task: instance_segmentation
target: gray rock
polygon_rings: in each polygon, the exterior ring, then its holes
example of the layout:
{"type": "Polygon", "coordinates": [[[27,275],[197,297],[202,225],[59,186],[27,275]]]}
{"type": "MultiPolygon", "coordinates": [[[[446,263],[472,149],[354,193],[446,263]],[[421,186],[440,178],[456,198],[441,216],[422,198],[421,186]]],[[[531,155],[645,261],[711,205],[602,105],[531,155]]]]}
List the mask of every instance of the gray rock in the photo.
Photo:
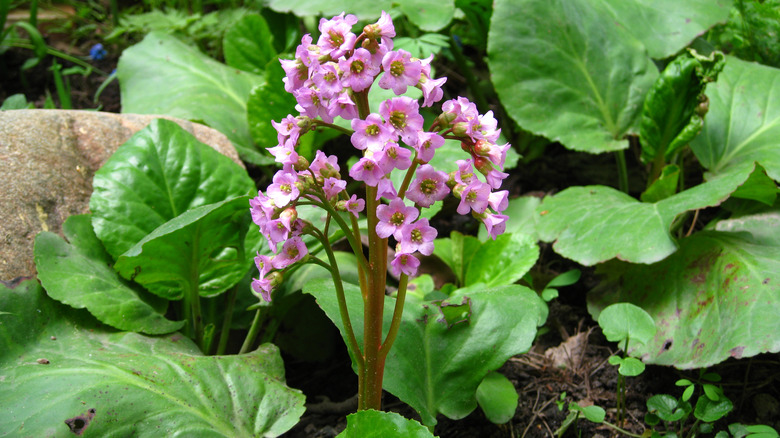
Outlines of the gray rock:
{"type": "Polygon", "coordinates": [[[22,277],[34,277],[33,241],[39,231],[49,231],[61,234],[62,223],[70,215],[87,213],[94,174],[119,146],[154,119],[161,117],[175,121],[202,142],[211,146],[243,167],[236,151],[228,139],[218,131],[196,123],[165,116],[122,114],[69,110],[16,110],[0,112],[0,228],[0,280],[9,281],[22,277]]]}

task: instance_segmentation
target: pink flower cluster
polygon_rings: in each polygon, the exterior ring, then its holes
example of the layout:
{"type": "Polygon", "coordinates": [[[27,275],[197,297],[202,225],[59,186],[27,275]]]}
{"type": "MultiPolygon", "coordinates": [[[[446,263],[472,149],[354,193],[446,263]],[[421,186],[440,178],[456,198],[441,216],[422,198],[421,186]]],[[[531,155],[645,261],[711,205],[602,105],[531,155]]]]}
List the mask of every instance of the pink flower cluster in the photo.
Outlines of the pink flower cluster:
{"type": "Polygon", "coordinates": [[[336,158],[318,151],[311,163],[295,151],[301,136],[316,126],[329,126],[337,116],[351,121],[351,143],[363,155],[348,171],[349,177],[376,189],[376,200],[389,201],[377,207],[378,224],[375,231],[380,238],[393,237],[398,244],[390,267],[395,274],[415,275],[420,262],[416,254],[431,255],[437,232],[420,214],[420,210],[442,200],[451,193],[460,199],[457,213],[472,215],[482,221],[493,239],[504,231],[507,216],[500,214],[507,206],[507,191],[496,191],[507,174],[501,172],[509,145],[498,146],[499,129],[492,113],[479,114],[475,105],[462,97],[444,102],[441,114],[426,132],[418,101],[403,95],[410,86],[422,90],[424,108],[442,100],[445,78],[432,79],[430,64],[433,58],[417,59],[404,50],[393,50],[394,27],[389,15],[383,11],[379,22],[365,26],[359,35],[352,33],[357,17],[342,14],[319,23],[320,37],[315,45],[310,35],[304,35],[293,60],[280,60],[286,74],[284,88],[296,98],[298,116],[289,115],[279,122],[272,122],[278,133],[278,144],[268,150],[282,166],[266,190],[250,201],[252,215],[275,255],[255,257],[260,276],[252,285],[255,292],[269,302],[271,290],[281,281],[280,271],[304,258],[308,252],[301,238],[312,225],[298,219],[295,206],[302,199],[309,203],[328,203],[336,210],[347,211],[356,216],[365,208],[365,201],[347,193],[336,158]],[[471,159],[457,161],[458,170],[448,175],[428,164],[447,138],[459,140],[471,159]],[[358,99],[364,98],[375,81],[381,88],[392,90],[397,96],[381,103],[376,113],[359,116],[358,99]],[[396,169],[414,173],[408,188],[395,187],[389,176],[396,169]],[[407,205],[403,199],[411,200],[415,205],[407,205]]]}

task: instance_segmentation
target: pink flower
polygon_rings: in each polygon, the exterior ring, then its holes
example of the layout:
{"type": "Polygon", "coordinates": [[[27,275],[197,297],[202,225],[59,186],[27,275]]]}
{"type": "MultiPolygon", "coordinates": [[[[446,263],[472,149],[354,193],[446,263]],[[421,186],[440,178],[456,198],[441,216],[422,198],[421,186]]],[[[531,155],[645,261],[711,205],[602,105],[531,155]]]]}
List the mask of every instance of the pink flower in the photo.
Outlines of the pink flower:
{"type": "Polygon", "coordinates": [[[277,207],[283,207],[287,205],[293,200],[297,199],[300,193],[296,183],[298,182],[297,175],[291,172],[279,171],[274,175],[272,184],[268,186],[266,193],[274,202],[277,207]]]}
{"type": "Polygon", "coordinates": [[[375,154],[377,162],[387,175],[393,170],[396,169],[406,170],[411,166],[411,151],[405,148],[400,146],[395,142],[388,142],[383,149],[375,154]]]}
{"type": "Polygon", "coordinates": [[[280,253],[273,258],[273,267],[276,269],[283,269],[300,260],[308,253],[308,249],[302,240],[300,236],[294,236],[285,241],[285,242],[280,253]]]}
{"type": "Polygon", "coordinates": [[[346,120],[352,120],[358,116],[356,106],[349,94],[345,89],[336,97],[331,99],[327,109],[328,113],[331,118],[340,117],[346,120]]]}
{"type": "Polygon", "coordinates": [[[329,99],[339,94],[343,88],[337,68],[337,64],[333,62],[329,62],[319,66],[319,67],[312,75],[312,79],[315,85],[319,90],[321,95],[325,98],[329,99]]]}
{"type": "Polygon", "coordinates": [[[357,196],[353,194],[350,199],[346,201],[346,205],[345,207],[347,211],[353,214],[356,218],[359,216],[359,212],[363,210],[365,206],[365,202],[363,199],[357,198],[357,196]]]}
{"type": "Polygon", "coordinates": [[[447,101],[442,104],[442,111],[446,113],[453,113],[455,116],[451,123],[453,124],[461,122],[468,122],[469,120],[476,119],[479,115],[476,105],[464,97],[459,97],[456,99],[452,99],[447,101]]]}
{"type": "Polygon", "coordinates": [[[377,191],[376,201],[384,197],[388,199],[396,198],[397,192],[391,180],[386,177],[382,177],[376,185],[377,191]]]}
{"type": "Polygon", "coordinates": [[[417,142],[418,133],[423,131],[424,118],[419,113],[419,105],[414,99],[404,96],[387,99],[381,103],[379,109],[379,114],[392,125],[395,130],[401,137],[404,143],[408,145],[415,145],[417,142]]]}
{"type": "Polygon", "coordinates": [[[255,223],[262,228],[268,220],[272,218],[275,212],[275,206],[273,200],[265,195],[261,192],[258,192],[258,196],[249,200],[251,216],[254,223],[255,223]]]}
{"type": "Polygon", "coordinates": [[[293,115],[288,115],[278,123],[272,120],[271,122],[273,127],[277,130],[277,140],[280,145],[287,145],[288,142],[291,148],[294,148],[299,138],[302,129],[298,125],[298,121],[293,115]]]}
{"type": "Polygon", "coordinates": [[[402,273],[408,276],[412,276],[416,275],[420,262],[418,259],[411,254],[407,253],[399,253],[397,252],[394,259],[391,262],[391,270],[394,276],[400,276],[402,273]]]}
{"type": "Polygon", "coordinates": [[[477,179],[473,171],[473,164],[472,160],[468,159],[466,160],[457,160],[456,162],[458,169],[454,174],[454,178],[457,183],[465,185],[468,185],[477,179]]]}
{"type": "Polygon", "coordinates": [[[506,223],[508,216],[501,214],[487,214],[481,219],[487,230],[492,239],[495,240],[498,235],[503,234],[506,228],[506,223]]]}
{"type": "Polygon", "coordinates": [[[316,175],[324,177],[333,176],[339,172],[340,168],[338,164],[338,160],[335,155],[327,156],[321,151],[317,150],[315,154],[315,159],[310,163],[309,169],[316,175]]]}
{"type": "Polygon", "coordinates": [[[415,202],[422,207],[430,207],[434,202],[439,201],[445,198],[450,191],[446,184],[448,177],[446,173],[435,170],[430,164],[424,164],[419,167],[416,172],[416,178],[410,185],[406,195],[407,198],[415,202]]]}
{"type": "Polygon", "coordinates": [[[342,86],[351,88],[355,92],[360,92],[369,88],[380,71],[379,67],[372,62],[370,52],[363,48],[357,48],[349,59],[339,61],[339,68],[343,71],[342,80],[342,86]]]}
{"type": "Polygon", "coordinates": [[[318,27],[321,33],[320,37],[317,44],[321,49],[324,54],[329,54],[333,59],[337,59],[353,48],[357,36],[351,32],[351,27],[356,24],[358,20],[356,16],[350,14],[345,17],[343,13],[338,16],[336,16],[329,20],[322,18],[319,23],[318,27]]]}
{"type": "Polygon", "coordinates": [[[392,89],[396,95],[401,95],[405,93],[408,86],[416,86],[420,80],[422,68],[422,66],[419,60],[412,61],[410,52],[402,50],[388,52],[382,59],[382,65],[385,73],[379,81],[379,86],[384,89],[392,89]]]}
{"type": "Polygon", "coordinates": [[[428,219],[422,218],[413,223],[405,225],[401,228],[400,233],[401,238],[400,241],[401,252],[406,253],[411,253],[418,251],[424,255],[432,255],[434,248],[434,241],[437,235],[437,230],[429,225],[428,219]]]}
{"type": "Polygon", "coordinates": [[[464,215],[472,211],[483,214],[488,205],[489,196],[491,192],[491,187],[487,184],[475,179],[461,192],[461,199],[457,211],[459,214],[464,215]]]}
{"type": "Polygon", "coordinates": [[[379,165],[373,158],[363,157],[350,169],[349,176],[356,180],[365,182],[367,185],[375,187],[378,183],[385,175],[385,173],[379,165]]]}
{"type": "Polygon", "coordinates": [[[324,180],[323,185],[323,189],[328,199],[336,199],[341,191],[346,190],[346,181],[331,177],[329,177],[324,180]]]}
{"type": "Polygon", "coordinates": [[[396,36],[396,34],[391,16],[386,12],[382,10],[380,18],[377,23],[365,26],[363,31],[369,39],[376,40],[380,40],[382,44],[392,48],[393,44],[392,38],[396,36]]]}
{"type": "Polygon", "coordinates": [[[488,203],[491,209],[497,212],[501,212],[505,210],[508,206],[508,191],[506,190],[495,192],[491,192],[488,198],[488,203]]]}
{"type": "Polygon", "coordinates": [[[333,119],[328,110],[328,106],[329,102],[318,92],[309,88],[302,88],[292,92],[297,101],[296,110],[305,115],[312,118],[320,118],[327,123],[332,123],[333,119]]]}
{"type": "Polygon", "coordinates": [[[425,163],[429,162],[433,158],[435,151],[445,143],[445,139],[439,134],[431,132],[419,132],[417,144],[415,145],[415,149],[417,152],[417,159],[425,163]]]}
{"type": "Polygon", "coordinates": [[[299,156],[289,142],[284,143],[267,149],[267,151],[273,155],[276,162],[286,165],[294,165],[297,161],[299,156]]]}
{"type": "Polygon", "coordinates": [[[264,301],[269,302],[271,301],[271,295],[273,288],[271,280],[262,276],[260,278],[252,280],[251,287],[256,295],[260,295],[264,301]]]}
{"type": "Polygon", "coordinates": [[[354,147],[361,150],[369,149],[375,151],[381,150],[387,142],[394,139],[394,133],[393,128],[384,122],[379,114],[371,113],[366,118],[366,120],[361,120],[357,118],[352,119],[351,126],[354,132],[351,137],[351,141],[354,147]]]}
{"type": "Polygon", "coordinates": [[[377,217],[379,221],[376,227],[376,233],[381,238],[386,238],[397,234],[396,239],[400,240],[400,228],[410,223],[417,219],[419,213],[417,209],[413,207],[407,207],[400,198],[396,198],[391,201],[389,205],[382,204],[377,207],[377,217]]]}

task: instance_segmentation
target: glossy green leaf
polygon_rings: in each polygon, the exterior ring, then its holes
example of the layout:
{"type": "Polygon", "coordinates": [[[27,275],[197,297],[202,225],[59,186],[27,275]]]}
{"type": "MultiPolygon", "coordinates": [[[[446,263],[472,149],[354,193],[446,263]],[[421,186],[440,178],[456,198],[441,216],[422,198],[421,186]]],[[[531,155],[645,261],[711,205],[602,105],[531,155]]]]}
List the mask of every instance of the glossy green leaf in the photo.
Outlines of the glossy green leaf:
{"type": "Polygon", "coordinates": [[[258,14],[246,14],[239,21],[226,30],[223,39],[223,50],[226,64],[231,67],[259,75],[263,75],[266,65],[278,56],[273,43],[273,36],[264,18],[258,14]]]}
{"type": "Polygon", "coordinates": [[[766,173],[766,172],[761,166],[757,164],[755,169],[746,182],[737,189],[731,197],[758,201],[770,207],[775,203],[779,191],[778,186],[766,173]]]}
{"type": "Polygon", "coordinates": [[[408,19],[423,31],[435,32],[440,30],[449,24],[452,20],[455,10],[454,0],[413,0],[401,2],[399,5],[402,12],[406,15],[408,19]]]}
{"type": "Polygon", "coordinates": [[[776,181],[780,180],[780,103],[775,97],[780,91],[780,70],[727,56],[726,66],[716,82],[707,87],[707,94],[710,102],[702,133],[691,143],[691,148],[700,162],[709,172],[708,177],[729,173],[733,168],[749,167],[757,160],[766,171],[767,175],[776,181]]]}
{"type": "Polygon", "coordinates": [[[711,27],[728,19],[732,0],[688,0],[684,1],[670,0],[594,0],[593,3],[602,3],[608,11],[609,18],[603,19],[626,29],[645,46],[650,56],[654,58],[665,58],[678,52],[711,27]]]}
{"type": "Polygon", "coordinates": [[[511,117],[525,129],[562,143],[567,148],[594,153],[624,149],[629,145],[624,136],[635,131],[645,94],[659,73],[646,54],[643,46],[625,27],[617,25],[609,17],[609,5],[589,0],[497,0],[494,5],[488,43],[488,61],[493,83],[502,103],[511,117]]]}
{"type": "Polygon", "coordinates": [[[699,106],[706,103],[704,92],[707,83],[716,79],[724,64],[724,56],[716,51],[708,57],[704,57],[691,50],[675,58],[664,70],[647,93],[642,110],[640,128],[640,138],[642,149],[642,159],[646,162],[654,162],[654,165],[668,161],[699,133],[703,124],[703,113],[699,106]]]}
{"type": "Polygon", "coordinates": [[[521,233],[501,234],[494,240],[488,240],[481,245],[471,259],[466,272],[464,285],[468,286],[478,283],[483,283],[488,287],[501,286],[511,284],[519,280],[533,267],[539,256],[539,249],[536,242],[531,236],[521,233]]]}
{"type": "MultiPolygon", "coordinates": [[[[297,102],[293,95],[285,91],[282,79],[285,75],[280,63],[275,63],[267,67],[265,82],[252,89],[247,102],[247,116],[251,135],[261,150],[273,147],[279,143],[277,137],[278,133],[270,121],[279,122],[290,114],[297,115],[295,108],[297,102]]],[[[318,134],[316,133],[306,133],[304,138],[318,134]]],[[[268,152],[261,152],[269,157],[272,157],[268,152]]]]}
{"type": "Polygon", "coordinates": [[[187,291],[194,287],[202,297],[213,296],[223,292],[237,283],[245,275],[252,263],[252,258],[259,247],[259,234],[256,227],[249,234],[249,196],[242,196],[188,210],[157,228],[118,258],[114,267],[124,278],[132,279],[160,297],[170,300],[180,300],[187,291]],[[244,248],[246,236],[252,239],[250,247],[244,248]]]}
{"type": "Polygon", "coordinates": [[[387,412],[372,410],[366,410],[353,413],[347,416],[347,426],[345,430],[336,437],[341,438],[431,438],[435,436],[424,426],[417,421],[405,418],[394,412],[387,412]]]}
{"type": "MultiPolygon", "coordinates": [[[[398,397],[416,410],[426,425],[436,425],[436,415],[440,413],[452,419],[464,418],[477,407],[476,390],[486,374],[498,368],[511,356],[525,352],[530,348],[538,326],[544,322],[541,316],[546,307],[533,290],[517,285],[487,289],[480,285],[476,288],[459,289],[448,301],[420,301],[408,294],[399,334],[387,359],[384,380],[384,389],[398,397]],[[447,323],[441,308],[451,304],[468,306],[471,312],[466,320],[452,325],[447,323]]],[[[318,303],[339,328],[343,330],[337,302],[331,282],[319,281],[308,284],[304,291],[315,296],[318,303]]],[[[358,343],[362,346],[363,322],[363,306],[360,291],[357,286],[345,284],[346,299],[358,343]]],[[[384,330],[388,330],[395,301],[387,296],[385,303],[384,330]]]]}
{"type": "Polygon", "coordinates": [[[553,247],[557,253],[588,266],[615,258],[636,263],[652,263],[664,259],[677,249],[677,243],[669,231],[674,218],[687,211],[718,205],[727,199],[750,175],[752,168],[742,168],[654,203],[643,203],[613,188],[601,186],[571,187],[551,197],[547,197],[538,208],[537,231],[543,241],[554,242],[553,247]]]}
{"type": "Polygon", "coordinates": [[[726,416],[733,408],[732,402],[728,398],[723,398],[717,401],[713,401],[707,397],[699,397],[694,410],[694,416],[698,419],[705,422],[714,422],[726,416]]]}
{"type": "Polygon", "coordinates": [[[35,262],[41,284],[45,287],[49,296],[74,308],[85,308],[102,322],[118,329],[151,334],[161,334],[170,333],[180,329],[185,323],[171,321],[165,318],[163,314],[168,304],[164,302],[154,302],[148,293],[136,286],[123,280],[112,268],[113,262],[92,230],[90,215],[76,215],[68,218],[63,225],[63,232],[67,242],[56,234],[44,231],[35,238],[35,262]]]}
{"type": "Polygon", "coordinates": [[[435,33],[427,33],[415,38],[407,37],[396,37],[394,40],[394,46],[393,50],[398,50],[402,49],[410,52],[412,56],[421,59],[428,58],[431,54],[438,55],[442,49],[449,46],[449,40],[446,35],[435,33]]]}
{"type": "Polygon", "coordinates": [[[518,406],[519,396],[513,383],[502,374],[494,371],[487,374],[477,389],[476,396],[478,404],[489,420],[496,424],[503,424],[512,419],[518,406]]]}
{"type": "Polygon", "coordinates": [[[645,344],[651,340],[656,332],[656,326],[652,316],[641,308],[631,303],[618,303],[607,306],[599,314],[598,323],[601,328],[604,335],[609,341],[618,343],[620,348],[628,350],[636,346],[636,343],[645,344]],[[628,340],[628,345],[626,346],[625,340],[628,340]]]}
{"type": "Polygon", "coordinates": [[[583,407],[580,406],[575,403],[570,403],[569,408],[571,410],[578,411],[588,420],[595,423],[601,423],[604,421],[606,414],[605,410],[599,406],[594,405],[583,407]]]}
{"type": "Polygon", "coordinates": [[[95,175],[93,182],[93,192],[90,202],[90,209],[93,213],[92,224],[96,233],[109,253],[115,258],[122,254],[161,225],[190,209],[255,192],[254,183],[247,173],[234,162],[205,144],[201,143],[175,123],[167,120],[155,120],[120,147],[95,175]]]}
{"type": "Polygon", "coordinates": [[[643,373],[645,369],[645,364],[639,360],[635,358],[631,357],[627,357],[622,360],[618,369],[619,374],[625,376],[630,377],[634,377],[639,375],[643,373]]]}
{"type": "Polygon", "coordinates": [[[246,103],[252,88],[264,82],[261,77],[219,63],[170,35],[153,31],[141,42],[124,50],[117,66],[117,73],[120,83],[122,109],[123,113],[162,114],[202,122],[226,135],[232,142],[244,160],[265,165],[273,161],[258,153],[253,144],[246,119],[246,103]]]}
{"type": "Polygon", "coordinates": [[[547,284],[546,288],[557,287],[563,287],[572,285],[579,281],[581,275],[581,271],[577,269],[572,269],[555,277],[547,284]]]}
{"type": "Polygon", "coordinates": [[[664,421],[673,422],[682,419],[686,414],[686,410],[679,404],[677,399],[670,395],[666,394],[659,394],[651,396],[647,401],[646,405],[649,412],[657,416],[664,421]]]}
{"type": "Polygon", "coordinates": [[[465,235],[457,231],[452,231],[449,238],[440,238],[435,240],[434,254],[442,260],[454,273],[459,285],[464,285],[467,269],[473,257],[482,244],[478,239],[472,236],[465,235]]]}
{"type": "Polygon", "coordinates": [[[74,436],[64,421],[80,416],[88,416],[89,409],[94,409],[94,416],[86,428],[85,436],[186,436],[235,437],[278,436],[293,427],[304,411],[304,395],[284,384],[284,368],[277,348],[267,343],[252,353],[238,356],[203,356],[192,342],[178,334],[159,337],[147,337],[133,333],[117,332],[99,325],[88,313],[63,306],[47,297],[36,281],[28,281],[10,290],[0,284],[0,307],[11,314],[0,316],[0,375],[4,376],[0,390],[0,430],[16,436],[74,436]]]}
{"type": "Polygon", "coordinates": [[[680,173],[680,167],[674,164],[664,166],[658,178],[641,194],[640,198],[642,202],[651,203],[665,199],[673,195],[677,192],[680,173]]]}
{"type": "Polygon", "coordinates": [[[672,365],[682,369],[707,367],[733,357],[750,357],[760,353],[780,351],[780,295],[776,292],[780,279],[780,216],[777,212],[719,222],[714,231],[702,231],[682,240],[678,251],[665,260],[648,266],[616,263],[603,267],[610,280],[589,295],[589,311],[598,317],[598,310],[613,302],[632,302],[654,316],[658,330],[654,338],[644,346],[638,347],[631,355],[641,356],[645,363],[672,365]]]}

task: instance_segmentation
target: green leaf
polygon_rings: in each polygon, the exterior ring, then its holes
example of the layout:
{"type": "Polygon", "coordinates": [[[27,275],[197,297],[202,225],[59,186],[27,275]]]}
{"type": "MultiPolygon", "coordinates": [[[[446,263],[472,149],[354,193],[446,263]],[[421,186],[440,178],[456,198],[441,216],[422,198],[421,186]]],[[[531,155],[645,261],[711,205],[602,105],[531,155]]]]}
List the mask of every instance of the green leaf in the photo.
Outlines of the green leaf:
{"type": "Polygon", "coordinates": [[[513,383],[502,374],[494,371],[487,374],[478,387],[476,394],[477,401],[482,410],[490,421],[496,424],[502,424],[506,423],[513,418],[518,405],[519,396],[513,383]]]}
{"type": "Polygon", "coordinates": [[[5,99],[0,106],[0,111],[11,110],[26,109],[30,109],[34,108],[34,103],[28,103],[24,94],[19,93],[10,96],[5,99]]]}
{"type": "Polygon", "coordinates": [[[223,39],[223,48],[225,61],[228,66],[259,75],[263,75],[266,65],[278,56],[273,44],[273,36],[263,16],[256,14],[247,14],[225,32],[223,39]]]}
{"type": "Polygon", "coordinates": [[[252,193],[256,190],[253,182],[244,169],[210,147],[198,141],[174,122],[158,118],[136,134],[120,147],[95,175],[93,182],[93,193],[90,199],[90,209],[93,213],[92,224],[96,233],[109,253],[115,258],[122,254],[161,225],[190,209],[201,206],[252,193]]]}
{"type": "MultiPolygon", "coordinates": [[[[640,198],[642,202],[651,203],[657,202],[667,198],[675,194],[677,191],[680,174],[680,167],[674,164],[669,164],[671,165],[664,166],[658,178],[641,194],[640,198]]],[[[736,190],[732,196],[737,193],[738,189],[736,190]]]]}
{"type": "Polygon", "coordinates": [[[718,401],[723,396],[722,391],[716,386],[712,384],[702,384],[702,388],[707,398],[708,398],[712,401],[718,401]]]}
{"type": "Polygon", "coordinates": [[[468,286],[483,282],[487,287],[501,286],[511,284],[522,278],[535,263],[539,256],[539,249],[536,242],[531,236],[521,233],[501,234],[494,240],[489,240],[483,243],[473,255],[466,271],[464,286],[468,286]]]}
{"type": "Polygon", "coordinates": [[[675,58],[664,70],[650,89],[645,99],[641,116],[640,137],[642,148],[642,159],[646,162],[655,162],[659,167],[661,162],[670,160],[679,150],[690,142],[701,130],[703,122],[703,115],[699,109],[699,105],[707,101],[704,92],[707,83],[714,81],[724,65],[724,56],[718,52],[713,52],[709,58],[698,55],[695,51],[689,51],[675,58]]]}
{"type": "Polygon", "coordinates": [[[141,42],[124,50],[117,66],[117,73],[120,83],[122,109],[123,113],[162,114],[202,122],[226,135],[232,142],[243,159],[258,164],[269,164],[272,160],[258,153],[252,141],[246,118],[246,104],[251,88],[262,83],[262,78],[247,72],[238,70],[217,62],[195,49],[184,44],[172,36],[153,31],[141,42]]]}
{"type": "Polygon", "coordinates": [[[749,177],[732,195],[731,197],[758,201],[768,206],[773,206],[777,198],[778,190],[777,184],[767,175],[765,170],[757,163],[756,167],[749,177]]]}
{"type": "Polygon", "coordinates": [[[626,351],[637,345],[635,343],[645,344],[651,340],[656,332],[656,325],[653,317],[640,307],[630,303],[617,303],[606,307],[600,313],[598,317],[598,322],[607,340],[618,343],[620,348],[626,351]],[[629,340],[627,348],[624,341],[629,340]]]}
{"type": "Polygon", "coordinates": [[[609,17],[603,17],[606,21],[628,30],[631,34],[642,42],[652,58],[666,58],[678,52],[709,28],[728,19],[732,2],[728,0],[713,2],[709,0],[688,0],[684,1],[670,0],[600,0],[609,12],[609,17]]]}
{"type": "Polygon", "coordinates": [[[0,307],[12,314],[0,316],[0,374],[4,377],[0,390],[0,429],[21,436],[73,436],[64,421],[94,410],[94,416],[87,426],[88,436],[153,436],[166,435],[244,437],[278,436],[294,426],[304,411],[304,395],[284,384],[284,368],[277,348],[268,344],[249,354],[237,356],[203,356],[192,342],[178,334],[159,337],[151,337],[105,329],[85,312],[71,309],[48,298],[35,281],[26,281],[12,290],[0,285],[0,307]]]}
{"type": "Polygon", "coordinates": [[[449,238],[440,238],[435,240],[434,254],[450,267],[458,281],[458,285],[464,285],[467,269],[472,259],[477,251],[481,246],[481,242],[475,237],[463,234],[457,231],[452,231],[449,238]]]}
{"type": "Polygon", "coordinates": [[[702,231],[682,240],[680,249],[666,260],[647,266],[627,264],[616,262],[602,269],[610,278],[589,295],[589,310],[596,318],[599,309],[613,302],[630,302],[640,306],[653,316],[659,329],[651,341],[632,352],[646,363],[670,365],[683,369],[708,367],[732,357],[739,358],[753,356],[760,353],[780,351],[780,327],[776,315],[780,314],[780,297],[776,291],[780,280],[780,235],[776,232],[780,226],[780,213],[768,213],[719,222],[713,231],[702,231]]]}
{"type": "MultiPolygon", "coordinates": [[[[285,91],[282,79],[286,74],[279,63],[273,63],[266,71],[266,81],[251,90],[247,104],[247,117],[252,138],[261,149],[265,149],[276,146],[278,142],[276,129],[272,126],[271,121],[279,122],[290,114],[298,114],[295,110],[296,100],[293,95],[285,91]]],[[[305,134],[304,138],[310,136],[317,135],[316,131],[305,134]]],[[[271,157],[267,152],[263,152],[266,156],[271,157]]]]}
{"type": "MultiPolygon", "coordinates": [[[[510,217],[506,223],[506,228],[505,233],[514,233],[518,232],[530,235],[536,240],[540,240],[536,231],[536,217],[537,219],[536,209],[542,201],[539,197],[531,196],[522,196],[509,200],[507,209],[502,213],[510,217]]],[[[485,227],[481,227],[478,234],[480,241],[485,241],[490,238],[485,227]]]]}
{"type": "Polygon", "coordinates": [[[435,33],[425,33],[416,38],[406,37],[398,37],[394,39],[394,46],[393,50],[398,50],[402,49],[410,52],[412,56],[421,59],[429,57],[431,54],[438,55],[444,48],[449,46],[449,40],[446,35],[435,33]]]}
{"type": "Polygon", "coordinates": [[[511,117],[525,129],[559,142],[571,149],[595,153],[625,149],[628,145],[625,135],[635,132],[644,96],[658,75],[657,70],[645,53],[644,48],[623,26],[614,25],[607,5],[588,0],[526,0],[519,4],[514,0],[497,0],[494,5],[488,43],[488,63],[495,88],[502,103],[511,117]]]}
{"type": "Polygon", "coordinates": [[[575,403],[570,403],[569,409],[580,412],[588,420],[595,423],[601,423],[604,421],[606,414],[605,410],[599,406],[594,405],[582,407],[575,403]]]}
{"type": "Polygon", "coordinates": [[[695,389],[695,386],[691,383],[684,391],[681,397],[681,400],[686,401],[686,402],[690,400],[692,396],[695,389]]]}
{"type": "Polygon", "coordinates": [[[249,248],[244,248],[249,219],[249,196],[242,196],[188,210],[157,228],[118,258],[114,267],[124,278],[132,279],[160,297],[170,300],[180,300],[187,291],[194,287],[200,295],[206,297],[220,294],[241,280],[251,265],[253,255],[259,247],[257,228],[247,236],[254,239],[249,248]]]}
{"type": "Polygon", "coordinates": [[[557,253],[588,266],[615,258],[636,263],[652,263],[663,259],[677,250],[677,243],[670,233],[671,224],[678,215],[687,211],[718,205],[728,198],[750,175],[752,168],[741,168],[654,203],[643,203],[613,188],[601,186],[571,187],[551,197],[547,197],[538,208],[537,231],[543,241],[555,241],[553,247],[557,253]]]}
{"type": "Polygon", "coordinates": [[[657,416],[661,419],[668,422],[674,422],[680,420],[686,415],[686,410],[679,404],[677,399],[670,395],[666,394],[659,394],[651,397],[647,400],[646,405],[649,412],[657,416]]]}
{"type": "Polygon", "coordinates": [[[270,8],[278,12],[291,12],[299,17],[312,16],[321,16],[328,19],[345,11],[350,14],[354,14],[359,18],[365,20],[374,20],[379,18],[382,10],[391,11],[393,1],[389,0],[377,0],[368,2],[349,0],[269,0],[266,4],[270,8]]]}
{"type": "Polygon", "coordinates": [[[102,322],[118,329],[153,334],[164,334],[179,330],[185,323],[167,320],[162,314],[167,306],[166,302],[155,303],[145,291],[122,279],[112,268],[113,261],[104,249],[92,230],[90,215],[75,215],[68,218],[63,224],[63,232],[68,243],[54,233],[42,232],[35,238],[35,262],[41,284],[45,287],[49,296],[74,308],[85,308],[102,322]]]}
{"type": "Polygon", "coordinates": [[[731,57],[727,57],[726,65],[717,82],[707,87],[707,94],[710,104],[702,133],[691,143],[691,147],[699,161],[709,172],[707,177],[724,174],[735,168],[749,167],[757,160],[766,171],[767,175],[776,181],[780,181],[780,144],[777,140],[780,136],[780,102],[773,97],[780,91],[780,70],[731,57]]]}
{"type": "Polygon", "coordinates": [[[731,401],[725,397],[718,401],[714,401],[707,397],[700,397],[698,398],[694,412],[694,416],[698,419],[705,422],[714,422],[724,417],[733,409],[733,405],[731,401]]]}
{"type": "Polygon", "coordinates": [[[632,357],[624,358],[619,367],[618,372],[622,375],[628,377],[632,377],[637,376],[643,373],[645,369],[645,364],[639,360],[632,357]]]}
{"type": "Polygon", "coordinates": [[[347,416],[347,426],[345,430],[336,437],[341,438],[431,438],[435,436],[426,427],[414,420],[405,418],[394,412],[385,412],[373,410],[366,410],[353,413],[347,416]]]}
{"type": "Polygon", "coordinates": [[[452,20],[455,10],[454,0],[413,0],[409,1],[400,2],[400,9],[406,15],[408,19],[423,31],[435,32],[440,30],[449,24],[452,20]]]}
{"type": "Polygon", "coordinates": [[[577,269],[573,269],[561,274],[560,274],[555,277],[547,284],[546,288],[557,287],[563,287],[572,285],[576,283],[580,279],[581,275],[581,271],[577,269]]]}
{"type": "MultiPolygon", "coordinates": [[[[541,317],[545,305],[532,290],[516,285],[487,289],[481,286],[457,290],[453,297],[445,301],[421,301],[407,295],[400,331],[386,362],[383,388],[416,409],[426,425],[435,425],[438,412],[452,419],[464,418],[477,407],[476,390],[486,374],[498,368],[511,356],[525,352],[530,348],[538,326],[544,322],[541,317]],[[453,325],[447,323],[441,308],[453,304],[470,306],[471,312],[466,320],[453,325]]],[[[314,295],[318,303],[344,334],[338,305],[331,281],[313,281],[304,288],[304,292],[314,295]]],[[[356,285],[345,284],[345,296],[358,344],[362,346],[363,326],[363,305],[360,290],[356,285]]],[[[388,330],[395,302],[388,296],[385,301],[384,332],[388,330]]]]}

